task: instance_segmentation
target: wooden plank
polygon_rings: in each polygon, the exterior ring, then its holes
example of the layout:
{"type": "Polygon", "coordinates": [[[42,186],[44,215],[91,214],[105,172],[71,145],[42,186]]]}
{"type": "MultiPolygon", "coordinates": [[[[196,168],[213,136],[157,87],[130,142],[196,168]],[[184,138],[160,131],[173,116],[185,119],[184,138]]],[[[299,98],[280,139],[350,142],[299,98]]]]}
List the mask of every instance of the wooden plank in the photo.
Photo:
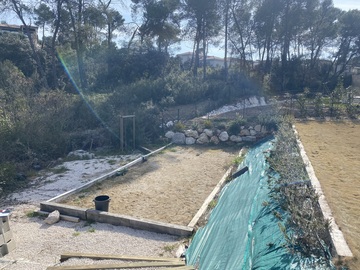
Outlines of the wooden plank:
{"type": "Polygon", "coordinates": [[[116,260],[133,261],[145,261],[172,262],[179,262],[183,261],[180,258],[150,257],[126,256],[125,255],[107,254],[101,254],[81,253],[65,253],[61,255],[60,260],[62,262],[68,260],[66,259],[75,258],[80,258],[101,259],[108,259],[108,260],[112,259],[116,260]]]}
{"type": "Polygon", "coordinates": [[[58,266],[48,267],[47,270],[91,270],[100,269],[98,270],[105,269],[127,269],[147,267],[170,267],[185,266],[185,262],[148,262],[144,263],[128,263],[106,264],[97,264],[87,265],[65,266],[58,266]]]}
{"type": "Polygon", "coordinates": [[[174,267],[166,268],[161,268],[161,270],[195,270],[195,267],[193,266],[182,266],[178,267],[174,267]]]}

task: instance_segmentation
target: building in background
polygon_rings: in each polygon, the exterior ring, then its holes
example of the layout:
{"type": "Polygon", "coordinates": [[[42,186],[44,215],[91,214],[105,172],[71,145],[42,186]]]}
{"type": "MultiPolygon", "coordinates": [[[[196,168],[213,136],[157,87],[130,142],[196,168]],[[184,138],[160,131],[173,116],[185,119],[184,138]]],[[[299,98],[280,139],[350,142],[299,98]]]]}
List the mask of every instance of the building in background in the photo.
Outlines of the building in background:
{"type": "Polygon", "coordinates": [[[33,26],[15,25],[4,24],[0,24],[0,33],[7,32],[18,34],[22,34],[27,35],[27,32],[28,30],[33,39],[35,44],[38,42],[38,27],[33,26]]]}

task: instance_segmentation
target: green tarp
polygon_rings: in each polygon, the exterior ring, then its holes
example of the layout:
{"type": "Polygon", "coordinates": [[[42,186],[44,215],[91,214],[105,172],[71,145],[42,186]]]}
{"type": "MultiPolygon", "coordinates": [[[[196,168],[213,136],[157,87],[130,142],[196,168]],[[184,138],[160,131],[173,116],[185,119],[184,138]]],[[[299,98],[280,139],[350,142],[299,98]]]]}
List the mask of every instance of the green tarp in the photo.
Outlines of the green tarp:
{"type": "Polygon", "coordinates": [[[274,269],[330,269],[312,260],[300,258],[298,254],[291,254],[284,245],[284,237],[278,225],[279,219],[275,217],[271,207],[276,208],[276,204],[271,203],[270,192],[268,185],[268,165],[266,161],[266,156],[271,148],[273,141],[269,140],[257,145],[249,150],[244,161],[238,168],[248,166],[249,170],[225,186],[220,195],[217,205],[213,210],[206,226],[197,231],[186,253],[187,264],[198,266],[200,270],[210,270],[261,269],[265,270],[274,269]]]}

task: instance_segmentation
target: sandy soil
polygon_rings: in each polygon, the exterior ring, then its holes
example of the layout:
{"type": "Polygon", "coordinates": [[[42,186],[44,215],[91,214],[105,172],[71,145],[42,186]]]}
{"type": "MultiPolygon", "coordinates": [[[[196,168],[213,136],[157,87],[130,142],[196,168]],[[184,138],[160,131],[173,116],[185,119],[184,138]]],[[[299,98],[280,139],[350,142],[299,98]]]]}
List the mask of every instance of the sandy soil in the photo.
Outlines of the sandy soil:
{"type": "Polygon", "coordinates": [[[350,263],[350,270],[356,270],[360,269],[360,160],[359,156],[360,144],[360,124],[349,122],[320,122],[310,121],[296,123],[296,128],[299,134],[308,156],[314,168],[327,200],[334,215],[336,221],[343,233],[354,255],[354,259],[350,263]]]}
{"type": "Polygon", "coordinates": [[[159,154],[150,157],[146,162],[131,168],[125,175],[104,181],[90,189],[75,195],[62,203],[74,205],[86,208],[94,208],[94,204],[93,200],[96,196],[105,194],[111,197],[109,212],[121,214],[181,225],[187,225],[191,220],[208,196],[230,166],[241,149],[233,148],[187,147],[176,146],[166,150],[159,154]]]}

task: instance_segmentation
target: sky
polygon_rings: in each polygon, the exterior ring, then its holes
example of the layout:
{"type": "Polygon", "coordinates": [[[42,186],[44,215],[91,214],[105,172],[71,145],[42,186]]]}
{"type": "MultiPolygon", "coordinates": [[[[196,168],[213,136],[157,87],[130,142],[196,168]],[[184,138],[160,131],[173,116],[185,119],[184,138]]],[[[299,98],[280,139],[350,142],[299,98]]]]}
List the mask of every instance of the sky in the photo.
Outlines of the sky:
{"type": "Polygon", "coordinates": [[[359,9],[360,11],[360,1],[358,0],[333,0],[334,6],[344,10],[359,9]]]}
{"type": "MultiPolygon", "coordinates": [[[[112,0],[112,3],[115,8],[119,9],[120,13],[124,16],[126,24],[132,21],[130,14],[130,8],[123,5],[122,2],[126,4],[131,2],[129,0],[112,0]]],[[[360,0],[333,0],[334,6],[344,10],[359,9],[360,11],[360,0]]],[[[192,51],[192,42],[184,42],[172,53],[176,54],[185,52],[192,51]]],[[[17,20],[15,14],[0,14],[0,21],[5,21],[10,24],[17,24],[17,20]]],[[[210,48],[209,55],[213,55],[223,57],[223,50],[218,48],[210,48]]],[[[124,39],[127,40],[126,36],[124,39]]]]}

